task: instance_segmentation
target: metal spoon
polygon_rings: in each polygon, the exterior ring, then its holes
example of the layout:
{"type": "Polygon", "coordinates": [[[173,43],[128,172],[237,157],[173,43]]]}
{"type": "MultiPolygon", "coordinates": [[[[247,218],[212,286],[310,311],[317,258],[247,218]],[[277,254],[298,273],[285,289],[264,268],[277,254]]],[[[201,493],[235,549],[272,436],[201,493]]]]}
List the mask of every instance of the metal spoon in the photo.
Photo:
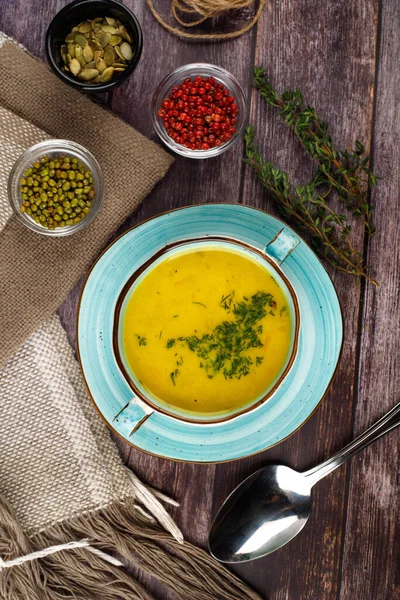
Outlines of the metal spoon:
{"type": "Polygon", "coordinates": [[[351,458],[358,452],[400,424],[400,402],[377,422],[333,457],[304,473],[300,473],[288,467],[280,465],[269,465],[250,476],[233,491],[221,507],[212,525],[209,537],[209,546],[211,554],[219,561],[230,563],[243,562],[262,557],[275,551],[283,546],[296,536],[306,524],[311,512],[311,490],[314,484],[351,458]]]}

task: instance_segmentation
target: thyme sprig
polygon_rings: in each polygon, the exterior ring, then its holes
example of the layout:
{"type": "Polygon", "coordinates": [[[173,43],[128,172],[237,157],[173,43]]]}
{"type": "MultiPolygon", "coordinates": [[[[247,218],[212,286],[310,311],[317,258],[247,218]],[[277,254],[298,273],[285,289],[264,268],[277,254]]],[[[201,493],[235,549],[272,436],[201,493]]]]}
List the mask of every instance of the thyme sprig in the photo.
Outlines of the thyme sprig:
{"type": "Polygon", "coordinates": [[[333,209],[328,203],[331,192],[336,191],[345,205],[353,214],[363,218],[367,233],[373,234],[375,230],[371,221],[371,207],[367,199],[368,190],[370,186],[376,185],[377,179],[369,168],[369,159],[362,144],[356,140],[355,149],[339,151],[334,148],[332,140],[327,131],[327,124],[319,119],[315,109],[305,105],[301,92],[297,90],[286,91],[280,96],[266,77],[263,67],[254,67],[254,83],[260,94],[271,106],[275,107],[298,138],[307,152],[318,163],[318,170],[310,182],[296,187],[292,185],[287,174],[264,159],[254,141],[255,133],[254,127],[248,127],[245,134],[245,142],[246,162],[252,166],[264,187],[271,192],[279,213],[311,234],[311,241],[316,252],[334,267],[342,271],[366,278],[377,286],[377,283],[369,276],[361,254],[354,246],[350,237],[351,225],[343,214],[333,209]]]}
{"type": "Polygon", "coordinates": [[[328,124],[320,119],[315,109],[305,104],[303,96],[300,90],[287,90],[280,96],[273,88],[272,84],[266,76],[263,67],[254,67],[254,84],[256,88],[269,105],[278,109],[279,113],[298,138],[307,152],[317,163],[319,167],[316,177],[319,185],[326,183],[329,188],[335,189],[346,206],[354,215],[363,217],[367,232],[372,235],[376,232],[372,222],[372,208],[367,199],[368,189],[377,184],[377,179],[369,167],[370,160],[362,143],[356,140],[354,149],[336,150],[333,145],[332,139],[328,132],[328,124]]]}
{"type": "Polygon", "coordinates": [[[344,272],[366,277],[372,283],[377,284],[366,272],[363,263],[363,257],[354,247],[350,238],[351,225],[346,222],[345,217],[334,210],[327,204],[325,195],[316,193],[318,181],[315,177],[310,183],[298,186],[294,190],[290,183],[288,174],[264,160],[254,141],[255,131],[253,127],[247,127],[245,135],[246,162],[253,167],[263,186],[272,193],[278,210],[281,215],[294,221],[304,230],[311,232],[312,243],[317,253],[327,260],[334,267],[344,272]]]}

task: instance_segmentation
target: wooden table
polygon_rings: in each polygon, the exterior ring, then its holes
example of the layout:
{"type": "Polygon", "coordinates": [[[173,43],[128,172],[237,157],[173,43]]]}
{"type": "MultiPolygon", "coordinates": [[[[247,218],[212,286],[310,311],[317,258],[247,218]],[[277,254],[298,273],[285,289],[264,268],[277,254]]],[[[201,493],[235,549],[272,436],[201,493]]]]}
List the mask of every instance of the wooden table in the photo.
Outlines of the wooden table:
{"type": "MultiPolygon", "coordinates": [[[[150,15],[145,0],[125,0],[141,21],[144,34],[144,52],[138,68],[129,81],[113,92],[100,96],[99,100],[148,137],[155,139],[150,117],[150,101],[155,86],[164,75],[183,63],[202,61],[218,64],[235,74],[246,90],[249,101],[249,121],[257,125],[258,139],[266,157],[288,170],[299,182],[308,180],[313,167],[309,158],[284,125],[251,88],[253,64],[263,64],[279,90],[300,87],[308,100],[329,123],[334,140],[342,148],[360,138],[371,149],[374,171],[383,178],[370,196],[375,209],[376,236],[368,239],[355,220],[354,235],[381,286],[376,287],[347,275],[330,271],[342,304],[345,323],[345,340],[338,372],[331,391],[310,419],[298,432],[279,446],[245,460],[209,466],[178,463],[149,456],[117,441],[124,459],[144,481],[173,495],[182,505],[173,514],[188,539],[205,546],[211,518],[231,489],[250,473],[270,461],[281,461],[302,470],[331,455],[398,401],[400,359],[399,308],[400,246],[399,203],[400,165],[400,0],[269,0],[259,25],[247,34],[231,42],[206,44],[183,42],[165,32],[150,15]]],[[[271,600],[400,600],[399,546],[400,542],[399,465],[400,453],[399,434],[396,430],[319,484],[314,492],[314,511],[304,531],[290,545],[268,557],[236,568],[236,572],[271,600]]],[[[239,202],[275,212],[269,198],[242,159],[242,143],[217,159],[198,161],[177,158],[168,175],[117,233],[161,212],[189,204],[218,201],[239,202]]],[[[1,1],[0,29],[24,44],[33,53],[44,58],[44,36],[51,17],[66,3],[62,0],[22,0],[18,2],[1,1]]],[[[58,312],[74,346],[76,306],[82,284],[78,284],[58,312]]],[[[160,600],[173,598],[146,581],[160,600]]],[[[188,589],[187,600],[195,600],[188,589]]]]}

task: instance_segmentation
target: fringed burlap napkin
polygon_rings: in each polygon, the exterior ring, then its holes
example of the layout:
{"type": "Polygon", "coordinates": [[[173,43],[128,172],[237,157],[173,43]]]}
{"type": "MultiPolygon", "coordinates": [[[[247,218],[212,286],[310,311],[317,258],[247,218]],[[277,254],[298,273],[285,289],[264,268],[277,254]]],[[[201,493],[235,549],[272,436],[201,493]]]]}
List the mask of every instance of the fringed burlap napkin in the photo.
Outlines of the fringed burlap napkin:
{"type": "Polygon", "coordinates": [[[201,550],[182,542],[181,534],[160,503],[165,497],[146,488],[122,463],[104,425],[97,415],[85,391],[80,371],[58,319],[53,313],[73,284],[100,250],[117,225],[135,208],[167,170],[171,160],[163,151],[116,118],[58,81],[42,64],[13,43],[0,37],[0,235],[0,360],[5,362],[0,370],[0,563],[0,598],[7,600],[56,600],[67,599],[91,600],[152,599],[148,591],[125,571],[123,564],[128,561],[157,578],[181,600],[236,600],[255,599],[259,597],[201,550]],[[54,240],[31,233],[11,217],[7,201],[5,174],[22,150],[47,136],[73,139],[89,147],[100,161],[106,179],[106,197],[103,212],[87,230],[70,238],[54,240]],[[121,172],[121,162],[130,167],[121,172]]]}

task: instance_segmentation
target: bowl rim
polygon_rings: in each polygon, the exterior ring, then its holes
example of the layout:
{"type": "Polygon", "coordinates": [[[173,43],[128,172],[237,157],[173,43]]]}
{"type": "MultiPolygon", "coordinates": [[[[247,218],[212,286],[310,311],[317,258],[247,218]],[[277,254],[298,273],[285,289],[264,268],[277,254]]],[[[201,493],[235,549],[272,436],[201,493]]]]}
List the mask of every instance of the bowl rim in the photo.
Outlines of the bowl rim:
{"type": "Polygon", "coordinates": [[[240,124],[231,139],[220,146],[204,150],[191,150],[177,143],[168,136],[163,125],[161,125],[157,112],[157,103],[162,89],[168,81],[181,72],[182,79],[189,76],[188,71],[193,70],[199,71],[210,68],[220,73],[220,79],[229,90],[228,84],[224,80],[232,81],[239,95],[235,100],[243,105],[245,114],[247,107],[247,102],[245,93],[243,87],[233,74],[225,68],[210,63],[196,62],[182,65],[171,71],[162,79],[153,93],[152,104],[152,118],[154,128],[160,139],[169,149],[178,154],[187,158],[204,159],[218,156],[232,147],[240,137],[244,128],[246,119],[244,114],[240,124]]]}
{"type": "Polygon", "coordinates": [[[135,14],[124,4],[118,0],[73,0],[61,8],[53,17],[47,28],[45,42],[45,47],[47,59],[54,73],[65,83],[85,92],[102,92],[121,85],[133,72],[136,68],[140,60],[143,48],[143,35],[141,26],[135,14]],[[57,21],[72,9],[76,7],[93,4],[94,1],[98,1],[107,5],[121,9],[128,15],[135,29],[137,37],[137,45],[135,54],[124,73],[114,80],[104,83],[88,84],[77,79],[70,77],[60,69],[53,55],[51,46],[53,35],[53,30],[57,21]]]}
{"type": "Polygon", "coordinates": [[[72,140],[56,138],[51,138],[37,143],[31,146],[21,153],[14,163],[7,179],[7,184],[8,200],[14,214],[23,225],[33,232],[50,237],[65,237],[81,231],[87,227],[94,219],[103,206],[104,196],[104,177],[99,163],[91,151],[84,146],[72,140]],[[69,151],[73,153],[76,149],[81,154],[89,158],[90,169],[95,168],[99,181],[99,185],[96,191],[96,202],[92,207],[93,214],[86,219],[82,219],[81,222],[64,228],[59,227],[52,230],[42,227],[38,230],[38,226],[34,221],[29,218],[24,218],[24,215],[18,209],[13,200],[12,184],[17,174],[18,167],[23,163],[24,159],[29,152],[35,151],[43,149],[45,153],[49,143],[53,143],[55,147],[47,150],[47,152],[69,151]]]}

